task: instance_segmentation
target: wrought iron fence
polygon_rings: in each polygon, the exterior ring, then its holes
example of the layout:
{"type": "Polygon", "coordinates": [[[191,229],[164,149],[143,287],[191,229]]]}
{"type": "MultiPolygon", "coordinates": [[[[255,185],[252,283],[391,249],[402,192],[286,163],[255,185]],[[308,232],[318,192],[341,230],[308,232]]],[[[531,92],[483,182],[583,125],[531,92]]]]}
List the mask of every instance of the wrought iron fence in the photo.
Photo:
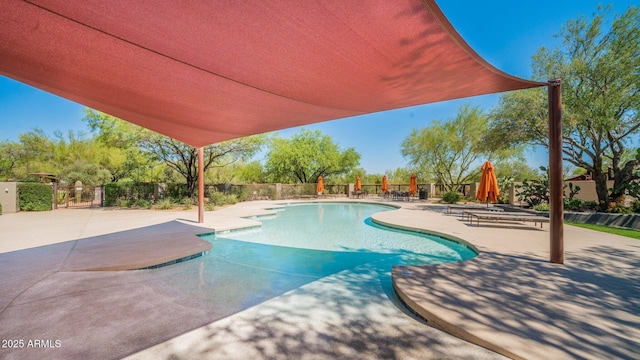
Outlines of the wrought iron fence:
{"type": "Polygon", "coordinates": [[[83,186],[81,187],[69,186],[67,187],[58,187],[54,207],[57,208],[63,207],[70,208],[99,207],[103,205],[104,196],[103,187],[101,186],[96,187],[92,186],[83,186]]]}
{"type": "MultiPolygon", "coordinates": [[[[222,184],[211,184],[205,185],[205,198],[210,198],[216,193],[221,193],[226,195],[233,194],[241,201],[250,200],[272,200],[306,198],[318,196],[316,183],[280,184],[269,183],[263,184],[238,184],[224,183],[222,184]]],[[[77,197],[74,187],[59,189],[58,204],[67,207],[90,206],[100,206],[103,200],[102,193],[98,197],[98,191],[94,195],[94,199],[89,201],[90,186],[83,190],[85,194],[77,197]]],[[[155,189],[155,195],[144,196],[144,198],[161,199],[168,197],[174,199],[180,199],[187,196],[187,189],[186,184],[146,184],[151,189],[155,189]]],[[[421,198],[427,198],[440,197],[449,190],[442,184],[418,183],[418,190],[421,198]]],[[[350,197],[349,190],[355,184],[325,184],[322,195],[326,197],[350,197]]],[[[361,184],[359,196],[384,196],[381,184],[361,184]]],[[[392,183],[388,185],[390,192],[404,193],[409,191],[409,183],[392,183]]],[[[453,188],[463,196],[474,196],[470,192],[471,184],[460,184],[453,188]]],[[[134,195],[141,192],[124,189],[119,189],[121,197],[130,200],[136,200],[134,195]]]]}
{"type": "MultiPolygon", "coordinates": [[[[471,184],[457,184],[453,186],[454,191],[458,193],[463,196],[474,196],[471,192],[470,187],[471,189],[471,184]]],[[[452,190],[448,190],[446,185],[440,184],[436,184],[435,187],[435,193],[432,195],[435,197],[439,197],[452,190]]]]}

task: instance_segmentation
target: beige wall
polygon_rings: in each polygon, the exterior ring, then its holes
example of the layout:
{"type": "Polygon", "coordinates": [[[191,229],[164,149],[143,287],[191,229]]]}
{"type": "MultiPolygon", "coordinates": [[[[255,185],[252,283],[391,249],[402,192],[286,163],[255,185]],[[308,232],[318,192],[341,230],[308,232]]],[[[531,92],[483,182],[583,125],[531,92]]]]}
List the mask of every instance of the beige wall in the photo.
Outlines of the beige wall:
{"type": "Polygon", "coordinates": [[[0,182],[0,202],[2,205],[2,213],[14,213],[18,211],[17,200],[17,182],[0,182]]]}
{"type": "MultiPolygon", "coordinates": [[[[569,183],[572,183],[574,187],[579,185],[580,190],[575,196],[575,198],[584,201],[593,201],[597,202],[598,199],[595,187],[595,181],[591,180],[584,180],[582,181],[576,181],[566,182],[567,186],[565,189],[565,196],[569,196],[569,183]]],[[[510,204],[515,205],[525,205],[527,202],[518,203],[518,198],[517,191],[514,187],[510,194],[510,204]]],[[[607,187],[609,188],[613,187],[614,182],[614,180],[607,181],[607,187]]],[[[513,185],[523,185],[519,182],[513,185]]]]}
{"type": "MultiPolygon", "coordinates": [[[[595,187],[595,181],[591,180],[585,180],[581,181],[575,181],[567,182],[567,186],[565,189],[565,196],[569,196],[569,188],[568,184],[571,183],[575,186],[579,186],[580,190],[575,196],[575,198],[585,201],[593,201],[597,202],[598,199],[595,187]]],[[[607,182],[607,188],[612,188],[615,181],[611,180],[607,182]]]]}
{"type": "Polygon", "coordinates": [[[522,202],[518,201],[518,191],[515,186],[521,186],[523,182],[514,182],[509,191],[509,204],[519,206],[523,206],[527,204],[526,202],[522,202]]]}

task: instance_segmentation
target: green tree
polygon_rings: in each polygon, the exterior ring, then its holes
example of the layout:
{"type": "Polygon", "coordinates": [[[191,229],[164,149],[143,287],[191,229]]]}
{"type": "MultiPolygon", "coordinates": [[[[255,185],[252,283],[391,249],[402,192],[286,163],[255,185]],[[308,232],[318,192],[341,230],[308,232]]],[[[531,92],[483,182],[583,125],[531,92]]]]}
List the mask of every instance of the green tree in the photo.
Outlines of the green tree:
{"type": "Polygon", "coordinates": [[[23,157],[23,152],[22,148],[20,144],[16,142],[4,141],[0,141],[0,179],[7,179],[15,177],[14,170],[20,163],[23,157]]]}
{"type": "Polygon", "coordinates": [[[262,164],[258,161],[251,161],[251,162],[240,164],[237,171],[238,175],[240,181],[244,182],[253,183],[263,183],[267,182],[267,176],[265,172],[262,164]]]}
{"type": "Polygon", "coordinates": [[[422,173],[417,169],[410,169],[403,167],[399,167],[392,171],[387,171],[388,181],[390,183],[402,183],[406,184],[409,183],[411,174],[415,172],[418,176],[419,182],[430,182],[431,179],[426,172],[422,173]]]}
{"type": "Polygon", "coordinates": [[[113,161],[112,159],[117,153],[103,144],[99,143],[92,138],[88,138],[85,134],[81,132],[77,133],[73,131],[69,131],[66,136],[59,132],[54,132],[54,138],[51,139],[53,143],[53,157],[51,161],[59,168],[64,168],[76,162],[88,163],[93,164],[100,168],[105,168],[113,161]]]}
{"type": "MultiPolygon", "coordinates": [[[[197,186],[198,168],[198,149],[162,135],[147,130],[139,143],[141,148],[156,159],[162,161],[169,167],[181,175],[186,181],[188,193],[188,197],[193,197],[197,186]]],[[[248,159],[261,149],[265,136],[257,135],[227,141],[204,147],[204,172],[211,168],[228,166],[238,161],[243,161],[248,159]]]]}
{"type": "MultiPolygon", "coordinates": [[[[142,168],[151,169],[155,177],[160,176],[160,170],[165,178],[171,178],[175,172],[186,181],[189,197],[193,197],[197,186],[198,168],[198,149],[152,131],[124,121],[109,115],[91,110],[86,110],[84,119],[100,141],[105,144],[123,150],[126,159],[120,173],[116,173],[116,178],[132,177],[139,181],[139,176],[134,175],[142,168]],[[159,169],[156,165],[159,161],[167,167],[163,170],[159,169]]],[[[204,147],[204,171],[218,167],[224,167],[249,158],[259,151],[264,142],[264,136],[256,135],[227,141],[204,147]]]]}
{"type": "Polygon", "coordinates": [[[60,179],[67,184],[72,185],[77,181],[81,181],[83,185],[94,186],[103,185],[111,181],[111,176],[110,172],[94,163],[89,163],[81,160],[77,160],[61,169],[60,179]]]}
{"type": "MultiPolygon", "coordinates": [[[[414,129],[402,144],[402,155],[408,158],[419,174],[427,174],[431,175],[449,191],[454,191],[458,184],[464,184],[478,177],[481,168],[477,164],[487,158],[497,160],[510,157],[521,151],[517,148],[510,151],[496,152],[487,148],[483,142],[484,135],[487,130],[487,115],[478,107],[472,107],[467,104],[459,107],[457,116],[444,122],[434,120],[428,128],[414,129]]],[[[427,175],[423,178],[431,178],[427,175]]]]}
{"type": "MultiPolygon", "coordinates": [[[[45,172],[54,174],[63,181],[67,181],[71,177],[75,177],[72,182],[79,179],[92,178],[91,174],[84,174],[78,169],[89,169],[93,172],[98,172],[102,175],[109,172],[108,167],[118,153],[91,138],[87,138],[84,134],[70,131],[65,136],[60,132],[55,132],[52,138],[40,129],[36,129],[19,135],[20,143],[11,148],[19,153],[19,160],[15,163],[13,173],[18,179],[30,179],[29,174],[36,172],[45,172]],[[66,171],[70,171],[75,174],[71,176],[66,171]]],[[[104,184],[103,179],[90,182],[95,185],[104,184]]]]}
{"type": "Polygon", "coordinates": [[[55,142],[42,130],[37,128],[26,133],[18,135],[22,149],[22,160],[19,167],[15,170],[16,176],[20,179],[27,179],[30,173],[39,172],[45,172],[57,174],[60,165],[54,162],[55,146],[55,142]]]}
{"type": "MultiPolygon", "coordinates": [[[[629,182],[628,189],[627,189],[630,196],[634,197],[636,199],[640,198],[640,179],[636,178],[633,179],[633,180],[629,182]]],[[[640,162],[640,148],[637,148],[633,155],[636,161],[640,162]]],[[[640,206],[640,203],[637,199],[636,201],[634,206],[640,206]]],[[[640,173],[637,173],[637,175],[640,175],[640,173]]],[[[638,212],[636,211],[634,210],[634,212],[638,212]]]]}
{"type": "MultiPolygon", "coordinates": [[[[516,159],[510,160],[502,162],[495,170],[496,177],[501,178],[510,178],[516,182],[520,182],[524,180],[529,180],[538,178],[540,175],[539,171],[529,166],[529,164],[523,159],[518,158],[516,159]]],[[[479,181],[481,177],[479,177],[473,181],[479,181]]]]}
{"type": "Polygon", "coordinates": [[[295,182],[306,183],[315,183],[320,175],[326,180],[333,176],[345,174],[359,165],[360,155],[352,148],[341,150],[331,137],[323,134],[318,130],[312,131],[303,128],[289,139],[277,137],[272,137],[265,167],[265,171],[274,182],[291,183],[295,182]]]}
{"type": "MultiPolygon", "coordinates": [[[[608,209],[611,200],[617,200],[624,195],[639,163],[636,159],[623,161],[630,137],[640,130],[640,22],[638,7],[634,6],[621,15],[614,18],[611,28],[603,33],[602,26],[609,8],[600,8],[589,23],[584,17],[568,22],[561,31],[562,46],[552,51],[541,48],[533,59],[534,78],[561,78],[563,102],[563,150],[564,160],[593,174],[601,211],[608,209]],[[611,168],[615,181],[610,193],[607,185],[607,167],[611,168]]],[[[547,98],[541,89],[508,93],[502,97],[498,106],[492,114],[488,143],[496,147],[507,148],[516,144],[532,144],[548,147],[548,115],[547,98]]]]}
{"type": "Polygon", "coordinates": [[[96,141],[108,149],[108,154],[102,158],[101,164],[104,168],[109,170],[112,176],[111,181],[116,182],[123,179],[131,179],[137,181],[146,179],[158,181],[163,168],[160,163],[154,162],[151,156],[140,148],[139,143],[147,130],[139,126],[127,122],[107,114],[90,109],[85,109],[85,115],[83,119],[95,135],[96,141]]]}

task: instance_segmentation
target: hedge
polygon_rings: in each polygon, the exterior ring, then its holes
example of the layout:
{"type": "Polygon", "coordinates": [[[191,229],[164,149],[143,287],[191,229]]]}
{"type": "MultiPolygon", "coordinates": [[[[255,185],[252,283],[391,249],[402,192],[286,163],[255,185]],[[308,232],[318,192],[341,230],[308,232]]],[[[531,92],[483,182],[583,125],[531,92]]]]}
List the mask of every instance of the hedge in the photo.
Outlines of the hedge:
{"type": "Polygon", "coordinates": [[[119,183],[112,183],[106,184],[104,188],[105,192],[105,206],[116,206],[120,200],[134,201],[143,200],[150,200],[155,191],[155,184],[150,183],[117,182],[119,183]]]}
{"type": "Polygon", "coordinates": [[[53,202],[53,190],[51,185],[40,183],[20,183],[18,186],[19,209],[22,211],[48,211],[52,210],[53,202]]]}
{"type": "Polygon", "coordinates": [[[185,183],[171,183],[167,184],[166,192],[166,196],[173,199],[182,199],[188,197],[188,193],[187,184],[185,183]]]}

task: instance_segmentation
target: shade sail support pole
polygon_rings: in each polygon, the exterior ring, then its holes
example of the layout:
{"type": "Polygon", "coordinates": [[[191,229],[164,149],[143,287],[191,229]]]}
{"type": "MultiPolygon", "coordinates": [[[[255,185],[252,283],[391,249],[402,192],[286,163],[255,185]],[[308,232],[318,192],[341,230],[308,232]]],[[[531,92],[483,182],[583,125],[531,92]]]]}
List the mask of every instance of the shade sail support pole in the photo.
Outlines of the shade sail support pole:
{"type": "Polygon", "coordinates": [[[562,130],[561,107],[562,109],[561,83],[561,79],[554,79],[548,81],[549,125],[549,194],[550,238],[550,263],[564,264],[563,233],[563,195],[564,189],[562,163],[562,130]]]}
{"type": "Polygon", "coordinates": [[[204,223],[204,154],[203,147],[199,147],[198,150],[198,223],[204,223]]]}

